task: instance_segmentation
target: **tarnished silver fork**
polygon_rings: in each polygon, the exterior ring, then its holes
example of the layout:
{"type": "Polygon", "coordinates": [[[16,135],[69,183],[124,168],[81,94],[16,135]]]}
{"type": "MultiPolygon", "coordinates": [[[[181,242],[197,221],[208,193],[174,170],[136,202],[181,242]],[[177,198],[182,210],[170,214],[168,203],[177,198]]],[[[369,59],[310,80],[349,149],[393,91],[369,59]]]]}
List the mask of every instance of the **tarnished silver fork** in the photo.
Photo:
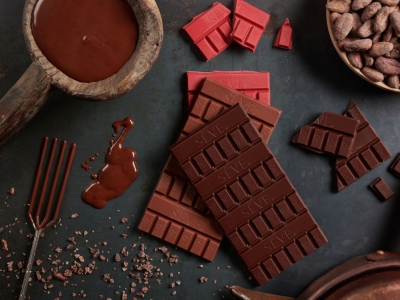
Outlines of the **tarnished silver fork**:
{"type": "Polygon", "coordinates": [[[40,196],[37,198],[43,166],[45,163],[46,152],[48,143],[48,139],[46,136],[42,141],[40,158],[30,202],[30,206],[28,212],[29,218],[35,230],[35,233],[23,283],[20,295],[19,300],[25,299],[25,295],[32,271],[32,267],[39,239],[42,232],[51,225],[52,225],[57,218],[63,198],[76,148],[76,144],[72,143],[69,148],[69,152],[66,161],[58,198],[55,203],[55,207],[53,208],[52,219],[49,221],[53,205],[59,175],[61,170],[67,144],[66,140],[61,142],[57,164],[53,175],[50,193],[48,197],[46,197],[46,192],[48,184],[49,183],[53,160],[55,156],[57,143],[57,138],[54,139],[49,153],[46,170],[41,188],[40,196]],[[42,208],[45,204],[45,208],[43,220],[40,220],[42,213],[42,208]]]}

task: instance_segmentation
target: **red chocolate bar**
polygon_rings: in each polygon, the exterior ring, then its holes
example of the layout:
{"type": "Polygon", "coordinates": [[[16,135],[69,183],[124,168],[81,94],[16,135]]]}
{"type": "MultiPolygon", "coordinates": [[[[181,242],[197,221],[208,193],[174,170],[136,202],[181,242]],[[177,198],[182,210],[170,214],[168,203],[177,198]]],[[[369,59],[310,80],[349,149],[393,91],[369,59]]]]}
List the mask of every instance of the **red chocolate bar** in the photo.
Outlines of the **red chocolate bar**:
{"type": "Polygon", "coordinates": [[[230,36],[232,31],[232,25],[229,18],[231,13],[231,11],[220,3],[216,1],[211,8],[197,16],[188,24],[183,27],[183,29],[188,35],[204,56],[207,62],[208,61],[227,48],[231,44],[232,40],[230,36]]]}
{"type": "Polygon", "coordinates": [[[312,124],[304,127],[292,138],[292,142],[302,147],[318,153],[324,153],[347,157],[350,155],[350,151],[355,139],[359,122],[358,120],[330,112],[323,112],[312,124]]]}
{"type": "Polygon", "coordinates": [[[368,172],[375,168],[383,162],[390,158],[391,154],[367,120],[354,101],[350,100],[348,108],[344,115],[359,121],[359,124],[357,129],[357,133],[349,158],[336,160],[336,172],[338,191],[342,190],[349,185],[368,172]]]}
{"type": "Polygon", "coordinates": [[[292,29],[290,25],[290,22],[288,18],[286,18],[275,39],[273,46],[289,50],[292,49],[292,29]]]}
{"type": "MultiPolygon", "coordinates": [[[[191,184],[175,159],[170,156],[139,225],[139,229],[169,242],[206,259],[212,261],[217,251],[223,236],[223,232],[215,219],[206,213],[206,206],[191,184]]],[[[239,102],[245,104],[249,112],[260,131],[272,130],[279,118],[281,111],[237,92],[209,79],[206,79],[201,93],[203,97],[198,100],[181,135],[181,139],[204,125],[216,117],[224,110],[239,102]],[[230,95],[230,97],[222,97],[222,100],[204,100],[205,93],[214,88],[225,95],[230,95]]]]}
{"type": "Polygon", "coordinates": [[[370,188],[382,199],[385,201],[387,201],[393,198],[395,195],[394,193],[383,179],[383,178],[380,177],[370,184],[370,188]]]}
{"type": "Polygon", "coordinates": [[[261,285],[326,243],[326,238],[305,206],[303,202],[277,161],[264,142],[239,103],[185,139],[171,147],[171,151],[186,174],[219,223],[257,281],[261,285]]]}
{"type": "Polygon", "coordinates": [[[268,24],[270,17],[270,15],[257,8],[242,0],[235,0],[234,5],[235,3],[233,23],[232,39],[244,47],[254,52],[264,31],[268,24]]]}
{"type": "Polygon", "coordinates": [[[270,72],[236,71],[224,71],[202,72],[191,72],[187,72],[188,86],[188,107],[190,112],[201,88],[205,78],[207,77],[219,82],[248,96],[256,99],[266,104],[270,105],[270,72]]]}

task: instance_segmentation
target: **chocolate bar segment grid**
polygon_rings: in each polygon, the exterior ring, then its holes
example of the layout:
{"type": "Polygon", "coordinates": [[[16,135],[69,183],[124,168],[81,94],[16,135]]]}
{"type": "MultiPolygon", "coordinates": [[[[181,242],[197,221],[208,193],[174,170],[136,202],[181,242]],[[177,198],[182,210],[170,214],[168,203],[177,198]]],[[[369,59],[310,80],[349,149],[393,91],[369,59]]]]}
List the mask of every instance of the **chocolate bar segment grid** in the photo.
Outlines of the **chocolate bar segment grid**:
{"type": "MultiPolygon", "coordinates": [[[[222,230],[215,219],[206,213],[206,207],[175,159],[171,155],[162,173],[161,177],[151,198],[139,225],[139,229],[171,243],[211,261],[213,260],[224,234],[222,230]],[[173,206],[175,210],[171,211],[160,209],[159,206],[165,207],[167,204],[173,206]],[[203,246],[193,247],[203,241],[203,246]]],[[[220,84],[216,84],[220,92],[223,86],[226,95],[231,94],[230,98],[219,100],[207,100],[205,106],[203,99],[192,113],[181,135],[181,139],[207,123],[235,103],[240,101],[253,111],[266,112],[253,120],[260,130],[273,129],[279,118],[280,110],[264,104],[254,99],[245,96],[220,84]],[[270,114],[277,116],[271,120],[270,114]]],[[[212,81],[208,80],[205,88],[209,89],[215,85],[212,81]]],[[[208,152],[213,155],[211,148],[208,152]]]]}
{"type": "Polygon", "coordinates": [[[289,180],[240,105],[236,105],[219,117],[171,148],[172,152],[192,183],[211,211],[259,284],[263,284],[299,260],[327,242],[325,237],[289,180]]]}
{"type": "Polygon", "coordinates": [[[350,156],[345,159],[336,159],[336,172],[338,191],[342,190],[362,176],[376,167],[391,157],[391,154],[367,120],[366,118],[353,100],[350,100],[348,108],[344,115],[360,121],[357,130],[357,134],[350,152],[350,156]]]}
{"type": "Polygon", "coordinates": [[[302,147],[318,153],[324,153],[347,157],[350,155],[350,151],[353,145],[356,134],[359,121],[355,119],[329,112],[323,112],[312,124],[304,127],[292,138],[292,142],[302,147]]]}

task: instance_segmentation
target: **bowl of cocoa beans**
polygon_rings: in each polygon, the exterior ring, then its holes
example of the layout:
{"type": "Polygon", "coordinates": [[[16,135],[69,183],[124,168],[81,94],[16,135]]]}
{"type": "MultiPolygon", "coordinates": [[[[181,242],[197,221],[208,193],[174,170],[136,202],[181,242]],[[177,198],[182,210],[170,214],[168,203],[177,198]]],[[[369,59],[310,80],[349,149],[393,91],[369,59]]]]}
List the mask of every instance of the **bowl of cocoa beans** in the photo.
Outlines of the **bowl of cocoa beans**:
{"type": "Polygon", "coordinates": [[[334,46],[339,55],[349,68],[361,77],[376,86],[389,91],[400,93],[400,82],[399,78],[400,70],[400,44],[399,40],[400,34],[400,0],[328,0],[326,6],[326,14],[328,30],[334,46]]]}

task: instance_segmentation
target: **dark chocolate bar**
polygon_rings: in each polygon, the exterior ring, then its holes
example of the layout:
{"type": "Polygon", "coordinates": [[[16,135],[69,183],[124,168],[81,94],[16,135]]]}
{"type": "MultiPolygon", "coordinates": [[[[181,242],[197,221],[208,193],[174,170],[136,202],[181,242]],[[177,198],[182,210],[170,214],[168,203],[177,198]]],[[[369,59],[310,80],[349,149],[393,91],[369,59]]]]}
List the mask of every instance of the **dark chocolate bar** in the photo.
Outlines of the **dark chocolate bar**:
{"type": "Polygon", "coordinates": [[[382,200],[387,201],[393,198],[395,194],[394,193],[383,179],[384,178],[380,177],[370,184],[370,187],[382,200]]]}
{"type": "Polygon", "coordinates": [[[348,157],[356,135],[359,121],[351,118],[330,112],[323,112],[312,124],[304,127],[292,138],[292,142],[302,147],[318,153],[323,153],[332,154],[338,156],[348,157]]]}
{"type": "Polygon", "coordinates": [[[367,120],[361,111],[353,100],[350,100],[348,108],[344,116],[346,116],[360,121],[357,129],[357,133],[349,158],[345,159],[336,159],[336,172],[338,191],[342,190],[349,185],[368,172],[375,168],[383,162],[390,158],[391,154],[367,120]]]}
{"type": "Polygon", "coordinates": [[[400,177],[400,155],[399,155],[391,166],[390,169],[392,172],[394,174],[398,177],[400,177]]]}
{"type": "MultiPolygon", "coordinates": [[[[206,206],[191,184],[175,159],[170,156],[139,225],[139,229],[180,247],[206,259],[212,261],[218,249],[223,236],[223,232],[215,219],[206,212],[206,206]],[[163,209],[169,204],[174,210],[163,209]],[[202,246],[195,247],[192,245],[200,245],[200,241],[202,246]]],[[[233,104],[240,102],[245,104],[249,112],[260,131],[268,132],[273,129],[277,122],[281,111],[237,92],[213,81],[207,79],[204,85],[209,94],[214,86],[219,92],[231,97],[223,97],[219,100],[213,99],[205,99],[205,92],[202,92],[203,97],[197,101],[181,135],[180,140],[207,123],[233,104]]]]}
{"type": "Polygon", "coordinates": [[[171,151],[192,183],[215,217],[257,281],[261,285],[327,242],[325,237],[288,178],[239,103],[185,139],[171,147],[171,151]]]}

